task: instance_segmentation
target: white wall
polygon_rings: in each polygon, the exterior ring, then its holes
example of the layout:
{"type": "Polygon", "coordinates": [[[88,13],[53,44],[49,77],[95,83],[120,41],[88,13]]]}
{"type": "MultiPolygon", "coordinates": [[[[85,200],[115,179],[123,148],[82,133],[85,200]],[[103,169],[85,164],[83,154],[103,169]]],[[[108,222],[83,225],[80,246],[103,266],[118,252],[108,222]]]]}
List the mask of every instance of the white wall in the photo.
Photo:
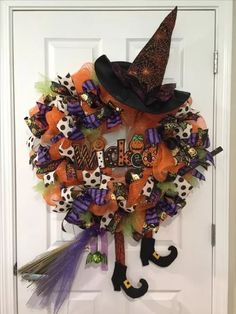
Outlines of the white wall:
{"type": "Polygon", "coordinates": [[[234,8],[233,9],[233,41],[232,64],[232,90],[231,113],[231,161],[230,168],[231,166],[230,191],[230,245],[229,249],[230,255],[229,270],[229,309],[228,314],[236,314],[236,122],[235,124],[236,118],[236,1],[233,1],[234,8]]]}

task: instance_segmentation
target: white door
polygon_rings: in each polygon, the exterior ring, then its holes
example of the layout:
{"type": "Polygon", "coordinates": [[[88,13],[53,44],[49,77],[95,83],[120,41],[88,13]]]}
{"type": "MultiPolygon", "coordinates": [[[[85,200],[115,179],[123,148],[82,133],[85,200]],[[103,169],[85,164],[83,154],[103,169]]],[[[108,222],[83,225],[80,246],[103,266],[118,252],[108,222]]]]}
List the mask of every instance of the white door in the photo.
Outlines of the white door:
{"type": "MultiPolygon", "coordinates": [[[[14,40],[14,76],[17,186],[17,258],[19,267],[50,247],[71,237],[61,231],[60,225],[63,214],[52,213],[47,209],[43,200],[33,189],[37,181],[28,163],[28,151],[25,144],[28,132],[23,120],[39,96],[34,89],[34,83],[40,79],[40,72],[54,79],[57,74],[61,75],[76,72],[85,61],[93,61],[104,52],[112,60],[132,60],[166,15],[168,11],[99,11],[23,11],[14,12],[13,22],[14,40]]],[[[76,314],[99,314],[103,313],[126,314],[149,314],[153,313],[166,314],[211,314],[212,280],[212,260],[211,231],[213,200],[212,195],[213,178],[211,170],[206,174],[207,182],[202,184],[188,199],[188,204],[179,216],[164,224],[156,236],[158,250],[164,253],[170,244],[177,246],[179,253],[177,260],[168,268],[162,269],[154,265],[142,267],[139,257],[139,245],[130,240],[126,244],[128,277],[135,285],[141,277],[149,282],[149,291],[145,296],[134,301],[129,300],[123,292],[114,292],[110,280],[114,265],[114,242],[109,242],[109,271],[103,272],[98,268],[84,268],[85,258],[82,262],[70,296],[63,306],[61,313],[76,314]]],[[[213,99],[214,89],[213,63],[215,15],[212,10],[183,11],[179,10],[176,25],[173,35],[170,58],[166,74],[166,78],[177,82],[177,88],[192,92],[195,108],[199,109],[208,122],[211,138],[213,133],[213,99]]],[[[41,310],[34,310],[27,308],[26,303],[32,292],[19,278],[18,283],[18,304],[19,314],[38,313],[47,313],[41,310]]]]}

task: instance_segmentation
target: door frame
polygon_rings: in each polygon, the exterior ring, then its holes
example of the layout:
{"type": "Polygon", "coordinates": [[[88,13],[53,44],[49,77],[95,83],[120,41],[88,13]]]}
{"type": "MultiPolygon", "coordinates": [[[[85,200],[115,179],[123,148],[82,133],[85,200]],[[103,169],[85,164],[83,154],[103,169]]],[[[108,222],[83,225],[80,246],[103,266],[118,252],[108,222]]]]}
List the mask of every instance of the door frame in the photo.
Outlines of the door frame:
{"type": "Polygon", "coordinates": [[[217,1],[213,0],[123,0],[60,0],[56,1],[46,0],[13,0],[1,0],[0,7],[0,55],[1,59],[0,70],[0,105],[0,200],[1,204],[0,219],[0,313],[17,314],[17,281],[13,270],[17,259],[16,252],[16,197],[14,119],[13,52],[12,48],[13,42],[13,15],[15,11],[22,10],[32,11],[39,10],[132,10],[172,9],[176,5],[183,10],[214,10],[216,19],[215,29],[216,31],[215,48],[219,53],[218,73],[215,77],[214,118],[214,146],[222,145],[224,152],[217,157],[217,171],[213,171],[213,222],[216,226],[215,235],[215,245],[213,249],[213,263],[212,286],[213,290],[212,305],[212,314],[223,314],[228,313],[228,275],[229,217],[229,179],[230,129],[231,60],[232,20],[232,0],[217,1]]]}

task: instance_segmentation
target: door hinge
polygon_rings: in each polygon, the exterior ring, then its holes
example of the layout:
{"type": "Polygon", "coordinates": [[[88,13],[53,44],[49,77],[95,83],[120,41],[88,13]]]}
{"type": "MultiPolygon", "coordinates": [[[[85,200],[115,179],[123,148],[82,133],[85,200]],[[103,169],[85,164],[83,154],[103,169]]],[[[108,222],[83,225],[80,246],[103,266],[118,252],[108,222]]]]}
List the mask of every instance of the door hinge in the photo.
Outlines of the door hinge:
{"type": "Polygon", "coordinates": [[[14,276],[17,276],[17,262],[16,262],[13,267],[13,272],[14,276]]]}
{"type": "Polygon", "coordinates": [[[216,225],[214,224],[212,224],[211,229],[211,243],[212,247],[214,247],[216,243],[216,225]]]}
{"type": "Polygon", "coordinates": [[[214,56],[213,69],[213,73],[216,74],[218,73],[218,55],[219,55],[217,50],[214,51],[214,56]]]}

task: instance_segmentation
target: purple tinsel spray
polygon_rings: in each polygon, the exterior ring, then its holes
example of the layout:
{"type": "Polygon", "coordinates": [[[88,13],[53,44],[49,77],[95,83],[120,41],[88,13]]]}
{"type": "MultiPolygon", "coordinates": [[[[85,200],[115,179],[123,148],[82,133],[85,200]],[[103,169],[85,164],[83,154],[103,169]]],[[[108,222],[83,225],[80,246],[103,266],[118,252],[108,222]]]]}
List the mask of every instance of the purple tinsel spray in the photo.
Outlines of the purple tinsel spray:
{"type": "Polygon", "coordinates": [[[50,307],[52,304],[54,308],[54,313],[58,313],[58,312],[66,298],[67,298],[70,292],[73,281],[75,277],[76,271],[78,267],[80,258],[83,252],[91,237],[96,235],[96,231],[92,228],[89,228],[80,233],[75,239],[60,255],[49,267],[45,275],[39,279],[36,283],[36,288],[34,293],[28,302],[30,306],[39,305],[40,308],[50,307]]]}

